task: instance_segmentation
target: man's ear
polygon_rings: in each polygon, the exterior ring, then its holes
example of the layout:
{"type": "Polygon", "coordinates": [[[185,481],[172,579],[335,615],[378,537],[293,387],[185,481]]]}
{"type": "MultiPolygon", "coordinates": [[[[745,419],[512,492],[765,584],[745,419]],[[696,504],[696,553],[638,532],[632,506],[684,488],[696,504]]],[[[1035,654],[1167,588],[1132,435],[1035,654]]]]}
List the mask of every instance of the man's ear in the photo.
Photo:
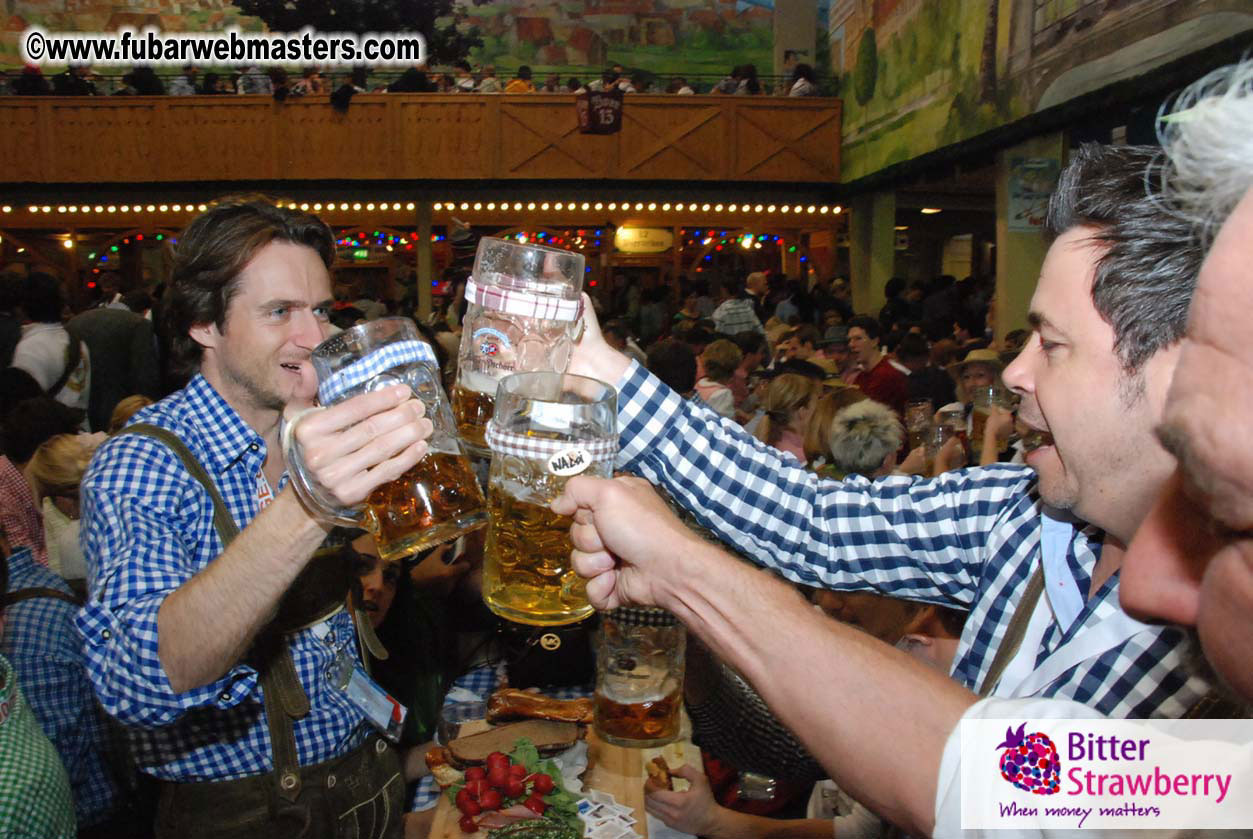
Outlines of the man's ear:
{"type": "Polygon", "coordinates": [[[203,324],[195,324],[190,328],[188,333],[191,338],[203,348],[210,349],[215,348],[222,337],[222,335],[215,323],[205,323],[203,324]]]}

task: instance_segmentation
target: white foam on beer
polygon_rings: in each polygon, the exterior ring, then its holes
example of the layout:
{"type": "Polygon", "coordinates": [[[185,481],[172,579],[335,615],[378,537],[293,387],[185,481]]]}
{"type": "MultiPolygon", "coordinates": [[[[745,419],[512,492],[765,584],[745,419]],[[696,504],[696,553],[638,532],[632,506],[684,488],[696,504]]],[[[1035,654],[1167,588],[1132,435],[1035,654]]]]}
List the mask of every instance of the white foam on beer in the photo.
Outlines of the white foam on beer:
{"type": "Polygon", "coordinates": [[[498,379],[486,374],[463,367],[460,372],[458,383],[467,389],[494,397],[498,386],[498,379]]]}

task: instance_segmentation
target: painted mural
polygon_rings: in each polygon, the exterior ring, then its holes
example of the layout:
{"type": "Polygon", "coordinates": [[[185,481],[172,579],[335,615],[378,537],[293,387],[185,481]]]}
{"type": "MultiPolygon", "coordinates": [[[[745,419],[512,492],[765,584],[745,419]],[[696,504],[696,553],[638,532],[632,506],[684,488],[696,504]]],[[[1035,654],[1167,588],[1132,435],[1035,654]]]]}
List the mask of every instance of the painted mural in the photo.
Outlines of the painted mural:
{"type": "Polygon", "coordinates": [[[903,0],[832,0],[827,29],[832,71],[839,76],[844,108],[843,179],[850,181],[965,139],[1124,78],[1131,78],[1172,59],[1253,28],[1253,7],[1245,0],[903,0]]]}
{"type": "Polygon", "coordinates": [[[525,63],[540,71],[583,76],[613,63],[664,77],[676,75],[721,77],[736,64],[753,63],[765,74],[772,66],[773,0],[525,0],[499,0],[483,4],[459,0],[459,18],[479,29],[485,44],[471,53],[471,60],[511,69],[525,63]]]}

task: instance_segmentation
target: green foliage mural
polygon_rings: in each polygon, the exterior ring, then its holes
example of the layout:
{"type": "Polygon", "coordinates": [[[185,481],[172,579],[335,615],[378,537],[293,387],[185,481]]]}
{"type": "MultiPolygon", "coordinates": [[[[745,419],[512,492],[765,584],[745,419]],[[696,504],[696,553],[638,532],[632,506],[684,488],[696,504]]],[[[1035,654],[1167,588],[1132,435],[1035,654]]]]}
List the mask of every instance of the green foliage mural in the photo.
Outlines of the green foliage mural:
{"type": "Polygon", "coordinates": [[[868,28],[862,37],[858,49],[857,61],[854,73],[854,90],[857,102],[863,106],[867,105],[874,95],[879,69],[879,61],[873,28],[868,28]]]}

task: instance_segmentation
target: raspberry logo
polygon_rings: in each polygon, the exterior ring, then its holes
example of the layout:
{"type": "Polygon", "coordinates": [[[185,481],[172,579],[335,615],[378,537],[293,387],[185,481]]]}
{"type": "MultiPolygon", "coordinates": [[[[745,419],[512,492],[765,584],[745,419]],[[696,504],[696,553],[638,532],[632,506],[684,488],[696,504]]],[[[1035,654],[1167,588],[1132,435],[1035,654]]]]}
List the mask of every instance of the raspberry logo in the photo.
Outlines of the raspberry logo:
{"type": "Polygon", "coordinates": [[[1039,795],[1057,794],[1060,786],[1060,765],[1057,748],[1048,736],[1040,732],[1025,733],[1025,722],[1015,731],[1012,727],[1007,728],[1005,740],[995,748],[1002,749],[999,765],[1002,778],[1020,789],[1039,795]]]}
{"type": "Polygon", "coordinates": [[[499,352],[499,348],[498,344],[490,340],[486,340],[481,343],[479,348],[482,355],[489,356],[496,356],[499,352]]]}

